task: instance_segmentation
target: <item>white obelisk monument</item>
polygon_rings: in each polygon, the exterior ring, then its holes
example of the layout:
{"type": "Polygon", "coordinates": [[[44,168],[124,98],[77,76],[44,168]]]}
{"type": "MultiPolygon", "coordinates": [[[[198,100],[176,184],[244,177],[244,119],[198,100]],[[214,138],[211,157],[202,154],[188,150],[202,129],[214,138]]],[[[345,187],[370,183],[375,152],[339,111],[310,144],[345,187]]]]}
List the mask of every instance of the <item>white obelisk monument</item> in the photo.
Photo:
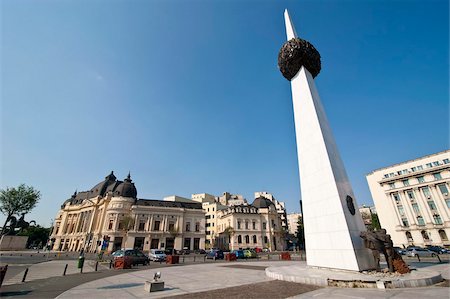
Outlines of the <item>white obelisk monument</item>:
{"type": "MultiPolygon", "coordinates": [[[[306,253],[308,266],[331,268],[360,271],[375,268],[374,260],[370,251],[365,248],[363,241],[360,237],[360,233],[366,229],[354,199],[354,195],[318,93],[311,72],[317,75],[320,70],[320,54],[307,42],[298,38],[287,9],[284,13],[288,43],[293,39],[297,39],[299,46],[291,46],[284,52],[287,59],[291,59],[296,47],[302,47],[302,43],[306,44],[304,52],[311,52],[311,46],[317,54],[316,59],[318,70],[314,70],[314,63],[307,69],[308,63],[302,63],[297,73],[295,67],[290,79],[291,83],[296,136],[305,234],[306,253]]],[[[293,64],[285,63],[286,68],[293,64]]],[[[305,55],[300,55],[301,59],[305,59],[305,55]]],[[[282,70],[279,57],[280,70],[282,70]]]]}

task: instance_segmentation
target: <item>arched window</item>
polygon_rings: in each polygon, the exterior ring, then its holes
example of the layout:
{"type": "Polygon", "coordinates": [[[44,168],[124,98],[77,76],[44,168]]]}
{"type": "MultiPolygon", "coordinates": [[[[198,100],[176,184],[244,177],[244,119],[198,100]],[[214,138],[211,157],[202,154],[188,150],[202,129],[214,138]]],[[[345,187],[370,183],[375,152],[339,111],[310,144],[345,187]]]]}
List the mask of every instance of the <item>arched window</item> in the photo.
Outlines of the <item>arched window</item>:
{"type": "Polygon", "coordinates": [[[408,231],[406,231],[406,235],[408,242],[413,242],[414,241],[412,236],[410,232],[408,231]]]}
{"type": "Polygon", "coordinates": [[[255,235],[253,235],[252,239],[253,237],[253,243],[256,244],[257,242],[257,236],[255,235]]]}
{"type": "Polygon", "coordinates": [[[241,244],[242,242],[242,236],[240,235],[238,235],[238,243],[241,244]]]}
{"type": "Polygon", "coordinates": [[[424,240],[425,241],[429,241],[429,237],[427,232],[423,230],[424,231],[421,231],[422,236],[424,240]]]}
{"type": "Polygon", "coordinates": [[[246,235],[245,238],[245,243],[248,243],[246,244],[250,243],[250,239],[248,235],[246,235]]]}
{"type": "Polygon", "coordinates": [[[445,231],[441,229],[441,230],[438,231],[439,234],[442,241],[448,241],[448,239],[447,235],[445,231]]]}

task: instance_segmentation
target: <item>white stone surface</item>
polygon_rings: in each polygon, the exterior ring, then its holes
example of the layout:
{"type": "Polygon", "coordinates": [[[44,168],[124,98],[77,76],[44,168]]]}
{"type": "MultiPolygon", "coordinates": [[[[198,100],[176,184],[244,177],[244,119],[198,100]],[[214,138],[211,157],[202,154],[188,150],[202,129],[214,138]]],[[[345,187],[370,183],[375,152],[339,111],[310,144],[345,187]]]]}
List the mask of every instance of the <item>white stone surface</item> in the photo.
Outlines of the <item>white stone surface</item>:
{"type": "MultiPolygon", "coordinates": [[[[308,265],[312,266],[360,271],[374,268],[374,260],[368,249],[364,247],[360,232],[366,230],[362,219],[349,181],[335,142],[323,107],[313,79],[309,72],[303,66],[291,82],[297,144],[303,212],[305,228],[305,239],[308,265]],[[352,197],[355,210],[355,215],[350,214],[346,200],[347,195],[352,197]]],[[[295,30],[286,11],[285,15],[288,40],[295,36],[295,30]]]]}

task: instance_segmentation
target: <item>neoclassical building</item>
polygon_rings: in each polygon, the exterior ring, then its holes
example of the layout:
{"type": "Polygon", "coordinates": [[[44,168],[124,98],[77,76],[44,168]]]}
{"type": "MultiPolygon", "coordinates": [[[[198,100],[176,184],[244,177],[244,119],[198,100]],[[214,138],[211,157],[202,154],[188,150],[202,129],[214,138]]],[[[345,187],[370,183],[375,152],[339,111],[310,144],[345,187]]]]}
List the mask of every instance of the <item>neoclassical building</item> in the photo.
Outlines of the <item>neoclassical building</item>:
{"type": "Polygon", "coordinates": [[[446,150],[438,153],[429,155],[376,170],[367,175],[367,180],[381,225],[391,236],[395,246],[415,245],[420,246],[433,245],[450,246],[449,236],[450,232],[450,151],[446,150]]]}
{"type": "Polygon", "coordinates": [[[88,191],[76,192],[67,200],[62,205],[56,216],[51,236],[51,245],[54,250],[61,250],[78,251],[82,249],[92,252],[104,249],[111,252],[121,248],[139,248],[145,251],[152,249],[178,249],[187,248],[192,250],[203,249],[205,245],[205,215],[201,203],[160,200],[138,199],[136,188],[129,175],[123,181],[117,180],[112,171],[105,179],[88,191]]]}
{"type": "Polygon", "coordinates": [[[285,249],[285,230],[282,224],[282,220],[273,202],[265,197],[260,196],[250,205],[239,205],[229,206],[225,208],[222,207],[216,211],[217,218],[216,220],[217,226],[216,230],[217,234],[217,247],[232,250],[242,248],[267,248],[272,251],[285,249]]]}

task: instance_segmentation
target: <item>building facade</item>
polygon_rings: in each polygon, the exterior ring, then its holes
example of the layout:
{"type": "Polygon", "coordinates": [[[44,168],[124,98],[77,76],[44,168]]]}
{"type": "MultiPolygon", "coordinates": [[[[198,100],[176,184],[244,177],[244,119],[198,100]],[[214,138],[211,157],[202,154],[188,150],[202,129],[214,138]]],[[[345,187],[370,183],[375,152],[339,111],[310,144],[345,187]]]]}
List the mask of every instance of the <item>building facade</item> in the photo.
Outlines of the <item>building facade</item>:
{"type": "Polygon", "coordinates": [[[76,193],[63,203],[55,218],[54,225],[50,239],[52,250],[61,250],[78,251],[83,249],[89,252],[97,252],[103,249],[111,252],[121,248],[137,248],[147,251],[153,248],[158,249],[178,249],[187,248],[192,250],[203,249],[205,244],[205,214],[200,203],[190,202],[185,202],[175,197],[170,197],[165,200],[150,200],[137,198],[137,190],[129,175],[122,181],[117,180],[112,171],[105,179],[90,190],[76,193]]]}
{"type": "Polygon", "coordinates": [[[285,231],[288,231],[288,227],[287,214],[285,206],[285,203],[277,200],[273,195],[267,192],[263,191],[261,192],[255,192],[255,199],[261,197],[263,197],[270,200],[275,206],[278,213],[281,219],[282,226],[285,231]]]}
{"type": "Polygon", "coordinates": [[[450,198],[449,194],[450,174],[450,150],[441,152],[376,170],[366,176],[368,183],[382,228],[387,230],[396,246],[404,246],[413,245],[420,246],[433,245],[450,246],[449,238],[450,232],[450,198]]]}
{"type": "Polygon", "coordinates": [[[299,218],[303,217],[302,216],[301,213],[289,213],[291,214],[287,214],[288,232],[293,235],[296,235],[298,231],[298,224],[299,218]]]}
{"type": "Polygon", "coordinates": [[[269,200],[263,197],[259,197],[250,205],[237,205],[229,206],[224,209],[220,209],[217,213],[216,244],[219,248],[232,250],[250,248],[266,248],[271,251],[281,250],[285,250],[285,231],[282,226],[282,222],[274,204],[269,200]]]}

